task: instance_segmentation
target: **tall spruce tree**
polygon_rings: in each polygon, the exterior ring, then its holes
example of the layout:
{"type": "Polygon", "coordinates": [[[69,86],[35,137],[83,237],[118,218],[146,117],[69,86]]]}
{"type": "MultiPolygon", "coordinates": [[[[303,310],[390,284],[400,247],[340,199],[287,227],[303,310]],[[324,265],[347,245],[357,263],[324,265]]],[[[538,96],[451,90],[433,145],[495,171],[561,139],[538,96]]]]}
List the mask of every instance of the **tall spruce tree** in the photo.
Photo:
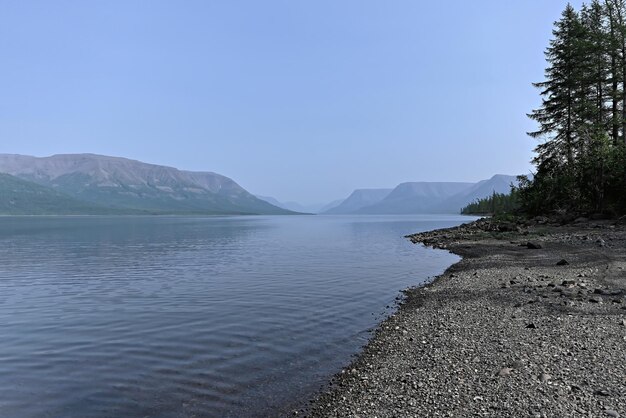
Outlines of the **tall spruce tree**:
{"type": "Polygon", "coordinates": [[[618,33],[619,31],[617,21],[613,16],[613,12],[614,4],[609,0],[604,0],[605,16],[608,21],[607,47],[607,51],[609,59],[609,64],[608,68],[609,72],[610,88],[609,98],[611,105],[611,137],[616,145],[620,141],[619,135],[621,126],[619,104],[621,99],[620,84],[622,79],[620,61],[621,61],[620,52],[620,43],[618,33]]]}
{"type": "Polygon", "coordinates": [[[626,1],[622,0],[605,0],[606,13],[609,21],[610,29],[608,40],[610,47],[610,55],[612,60],[613,110],[613,138],[617,144],[619,138],[618,130],[621,129],[622,140],[626,142],[626,106],[623,105],[626,101],[626,1]],[[621,92],[619,87],[621,83],[621,92]],[[621,114],[619,109],[621,106],[621,114]]]}
{"type": "Polygon", "coordinates": [[[533,161],[538,169],[532,181],[527,179],[521,182],[519,197],[521,208],[529,214],[602,212],[612,214],[626,213],[626,0],[594,0],[588,5],[583,5],[579,13],[569,4],[555,24],[552,39],[546,51],[546,81],[533,84],[541,90],[542,106],[528,115],[539,124],[538,130],[528,134],[543,141],[536,149],[536,156],[533,161]]]}
{"type": "Polygon", "coordinates": [[[587,127],[604,131],[610,128],[610,120],[607,107],[607,99],[610,93],[609,78],[609,69],[607,65],[609,59],[608,36],[605,8],[598,0],[593,0],[589,6],[583,5],[580,16],[583,29],[578,46],[579,50],[581,71],[580,88],[582,95],[579,105],[580,115],[587,127]]]}
{"type": "Polygon", "coordinates": [[[568,164],[573,163],[577,137],[576,139],[577,108],[576,101],[578,82],[580,78],[580,50],[579,46],[583,28],[578,14],[571,5],[568,5],[553,32],[554,38],[546,52],[546,58],[549,65],[546,71],[546,81],[534,83],[535,87],[539,88],[543,97],[542,107],[533,111],[529,116],[539,123],[539,130],[529,133],[533,137],[542,137],[548,140],[537,148],[537,156],[535,161],[540,165],[565,156],[568,164]]]}
{"type": "Polygon", "coordinates": [[[537,176],[542,185],[543,200],[553,207],[563,207],[572,200],[576,200],[576,196],[571,196],[574,164],[580,142],[582,100],[586,93],[581,88],[583,51],[581,47],[585,29],[578,14],[572,6],[568,5],[562,14],[561,19],[555,23],[554,37],[545,53],[548,64],[545,81],[533,84],[541,90],[542,106],[534,111],[528,116],[539,123],[539,129],[528,134],[545,141],[536,147],[537,154],[534,161],[538,168],[537,176]]]}

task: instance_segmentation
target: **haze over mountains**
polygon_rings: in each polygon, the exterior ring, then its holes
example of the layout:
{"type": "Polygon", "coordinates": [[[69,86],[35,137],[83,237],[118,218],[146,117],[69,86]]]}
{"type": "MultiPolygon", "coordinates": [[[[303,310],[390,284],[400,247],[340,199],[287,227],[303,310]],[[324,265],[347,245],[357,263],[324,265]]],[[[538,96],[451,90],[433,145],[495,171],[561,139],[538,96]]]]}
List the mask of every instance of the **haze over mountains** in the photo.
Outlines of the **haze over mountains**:
{"type": "Polygon", "coordinates": [[[292,211],[302,213],[319,213],[324,212],[340,204],[345,199],[341,199],[328,203],[323,203],[308,205],[304,205],[297,202],[292,201],[282,202],[277,199],[273,197],[267,196],[256,195],[256,197],[278,207],[292,211]]]}
{"type": "Polygon", "coordinates": [[[99,206],[80,201],[50,188],[26,181],[8,174],[0,173],[0,214],[7,215],[39,215],[54,214],[59,215],[82,214],[114,214],[119,212],[113,210],[106,210],[99,206]]]}
{"type": "MultiPolygon", "coordinates": [[[[69,154],[40,158],[29,156],[9,154],[0,154],[0,171],[15,178],[5,177],[5,184],[11,191],[10,213],[33,213],[26,200],[18,197],[20,184],[32,195],[37,194],[46,201],[47,213],[85,213],[85,208],[89,208],[88,213],[109,213],[114,212],[168,214],[288,214],[292,212],[275,206],[255,197],[229,178],[212,172],[193,172],[121,158],[89,154],[69,154]]],[[[8,196],[8,191],[0,190],[8,196]]]]}
{"type": "Polygon", "coordinates": [[[484,180],[474,184],[470,187],[454,195],[447,198],[435,207],[436,212],[452,212],[457,213],[468,204],[482,198],[488,197],[494,192],[504,194],[510,193],[512,184],[518,185],[517,176],[501,175],[495,175],[489,179],[484,180]]]}
{"type": "Polygon", "coordinates": [[[477,183],[437,182],[411,182],[403,183],[392,189],[357,189],[341,204],[323,213],[328,214],[398,214],[459,213],[462,208],[475,200],[489,196],[494,192],[499,193],[510,193],[511,184],[516,184],[517,180],[515,176],[496,175],[491,178],[477,183]]]}
{"type": "Polygon", "coordinates": [[[393,189],[357,189],[344,199],[325,204],[304,206],[294,202],[281,202],[271,197],[254,196],[229,178],[212,172],[193,172],[121,158],[89,154],[67,154],[41,158],[14,154],[0,154],[0,214],[291,214],[296,213],[351,214],[393,214],[458,213],[467,204],[496,192],[508,193],[515,176],[498,175],[478,183],[432,182],[404,182],[393,189]]]}
{"type": "Polygon", "coordinates": [[[334,207],[322,212],[326,214],[347,214],[354,213],[360,209],[378,203],[391,193],[392,189],[355,189],[350,196],[334,207]]]}
{"type": "Polygon", "coordinates": [[[277,206],[303,212],[337,215],[369,214],[373,215],[392,214],[457,214],[468,204],[482,198],[487,197],[494,192],[508,194],[512,184],[517,184],[517,176],[503,175],[496,175],[491,178],[477,183],[463,182],[410,182],[402,183],[392,189],[356,189],[345,199],[335,201],[316,211],[320,205],[306,207],[295,203],[283,203],[271,197],[259,197],[277,206]]]}

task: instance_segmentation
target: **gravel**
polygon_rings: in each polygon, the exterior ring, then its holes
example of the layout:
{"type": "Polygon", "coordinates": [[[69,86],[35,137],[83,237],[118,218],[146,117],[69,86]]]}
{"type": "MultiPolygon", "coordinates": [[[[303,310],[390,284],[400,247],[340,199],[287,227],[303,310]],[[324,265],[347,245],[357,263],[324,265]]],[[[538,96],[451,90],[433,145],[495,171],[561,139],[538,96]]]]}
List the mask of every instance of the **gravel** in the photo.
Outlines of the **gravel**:
{"type": "Polygon", "coordinates": [[[429,285],[410,290],[397,313],[383,322],[355,361],[334,377],[327,390],[312,402],[305,414],[311,417],[456,417],[482,416],[505,417],[626,417],[626,228],[608,223],[579,222],[573,227],[551,225],[543,219],[540,224],[504,225],[482,220],[464,226],[408,236],[413,242],[449,250],[462,256],[462,260],[429,285]]]}

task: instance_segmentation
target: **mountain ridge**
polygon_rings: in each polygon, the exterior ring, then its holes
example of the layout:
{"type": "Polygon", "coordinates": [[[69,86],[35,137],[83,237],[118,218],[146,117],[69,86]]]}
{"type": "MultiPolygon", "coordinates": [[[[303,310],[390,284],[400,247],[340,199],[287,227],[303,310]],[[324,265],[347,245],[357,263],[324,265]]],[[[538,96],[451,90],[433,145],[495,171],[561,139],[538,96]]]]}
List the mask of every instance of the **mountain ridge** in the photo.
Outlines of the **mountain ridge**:
{"type": "Polygon", "coordinates": [[[344,200],[338,205],[323,212],[325,214],[348,214],[381,201],[393,190],[391,189],[383,189],[356,189],[344,200]]]}
{"type": "Polygon", "coordinates": [[[308,205],[297,203],[299,202],[291,201],[282,202],[275,198],[270,196],[259,195],[255,195],[258,199],[264,200],[273,205],[285,209],[293,211],[300,213],[311,214],[317,214],[325,212],[325,211],[338,205],[346,199],[341,199],[335,200],[325,204],[314,204],[308,205]]]}
{"type": "Polygon", "coordinates": [[[229,177],[209,171],[189,171],[126,158],[85,153],[81,154],[57,154],[47,157],[39,157],[17,154],[0,154],[0,173],[7,173],[0,183],[0,196],[6,197],[0,204],[0,213],[28,213],[27,197],[34,199],[33,211],[40,214],[43,209],[61,213],[77,212],[102,213],[199,214],[282,214],[305,213],[344,214],[401,214],[424,213],[459,213],[463,206],[494,193],[509,193],[511,184],[516,184],[516,177],[498,174],[476,183],[462,182],[404,182],[392,189],[356,189],[346,198],[332,202],[322,209],[322,205],[303,206],[295,202],[282,202],[270,197],[254,196],[229,177]],[[24,196],[19,195],[19,188],[23,188],[24,196]]]}
{"type": "MultiPolygon", "coordinates": [[[[392,189],[381,189],[390,190],[388,194],[376,202],[368,205],[358,205],[347,210],[341,210],[341,204],[334,214],[416,214],[439,213],[458,214],[464,206],[478,199],[486,197],[494,192],[501,193],[509,193],[511,184],[517,184],[516,176],[497,174],[490,178],[475,183],[467,182],[404,182],[392,189]]],[[[346,203],[357,191],[370,189],[357,189],[343,202],[346,203]]],[[[325,214],[333,214],[332,211],[326,211],[325,214]]]]}
{"type": "Polygon", "coordinates": [[[206,214],[290,214],[294,212],[277,207],[255,197],[230,178],[210,171],[195,172],[118,157],[105,156],[96,154],[57,154],[47,157],[38,157],[15,154],[0,154],[0,172],[53,189],[84,202],[113,209],[137,210],[157,213],[206,214]]]}
{"type": "Polygon", "coordinates": [[[511,185],[513,184],[517,185],[517,176],[513,176],[500,174],[497,174],[488,179],[480,181],[463,193],[453,196],[449,198],[438,206],[438,210],[443,211],[454,211],[458,213],[468,204],[480,199],[487,197],[494,192],[506,194],[510,193],[511,185]]]}
{"type": "Polygon", "coordinates": [[[142,212],[109,209],[78,200],[50,188],[33,183],[5,173],[0,173],[0,214],[7,215],[45,215],[49,214],[64,215],[78,215],[139,214],[142,212]]]}
{"type": "Polygon", "coordinates": [[[454,195],[467,188],[471,187],[472,183],[452,182],[406,182],[400,184],[389,193],[386,197],[376,204],[364,207],[358,210],[357,213],[362,214],[400,214],[423,213],[432,213],[436,202],[454,195]]]}

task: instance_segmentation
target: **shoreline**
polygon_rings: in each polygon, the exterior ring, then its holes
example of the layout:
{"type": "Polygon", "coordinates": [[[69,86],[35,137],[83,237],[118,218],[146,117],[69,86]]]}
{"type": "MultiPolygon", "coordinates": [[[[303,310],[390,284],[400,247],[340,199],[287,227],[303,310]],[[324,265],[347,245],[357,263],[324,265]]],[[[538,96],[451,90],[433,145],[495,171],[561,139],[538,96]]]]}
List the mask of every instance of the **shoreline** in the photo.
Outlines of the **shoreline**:
{"type": "Polygon", "coordinates": [[[501,416],[558,417],[579,416],[626,417],[626,227],[610,221],[587,222],[568,226],[549,225],[545,219],[524,224],[496,223],[484,219],[464,225],[406,236],[414,243],[450,251],[463,258],[426,285],[408,290],[397,312],[381,323],[354,362],[332,378],[328,390],[317,397],[302,414],[312,417],[501,416]]]}

